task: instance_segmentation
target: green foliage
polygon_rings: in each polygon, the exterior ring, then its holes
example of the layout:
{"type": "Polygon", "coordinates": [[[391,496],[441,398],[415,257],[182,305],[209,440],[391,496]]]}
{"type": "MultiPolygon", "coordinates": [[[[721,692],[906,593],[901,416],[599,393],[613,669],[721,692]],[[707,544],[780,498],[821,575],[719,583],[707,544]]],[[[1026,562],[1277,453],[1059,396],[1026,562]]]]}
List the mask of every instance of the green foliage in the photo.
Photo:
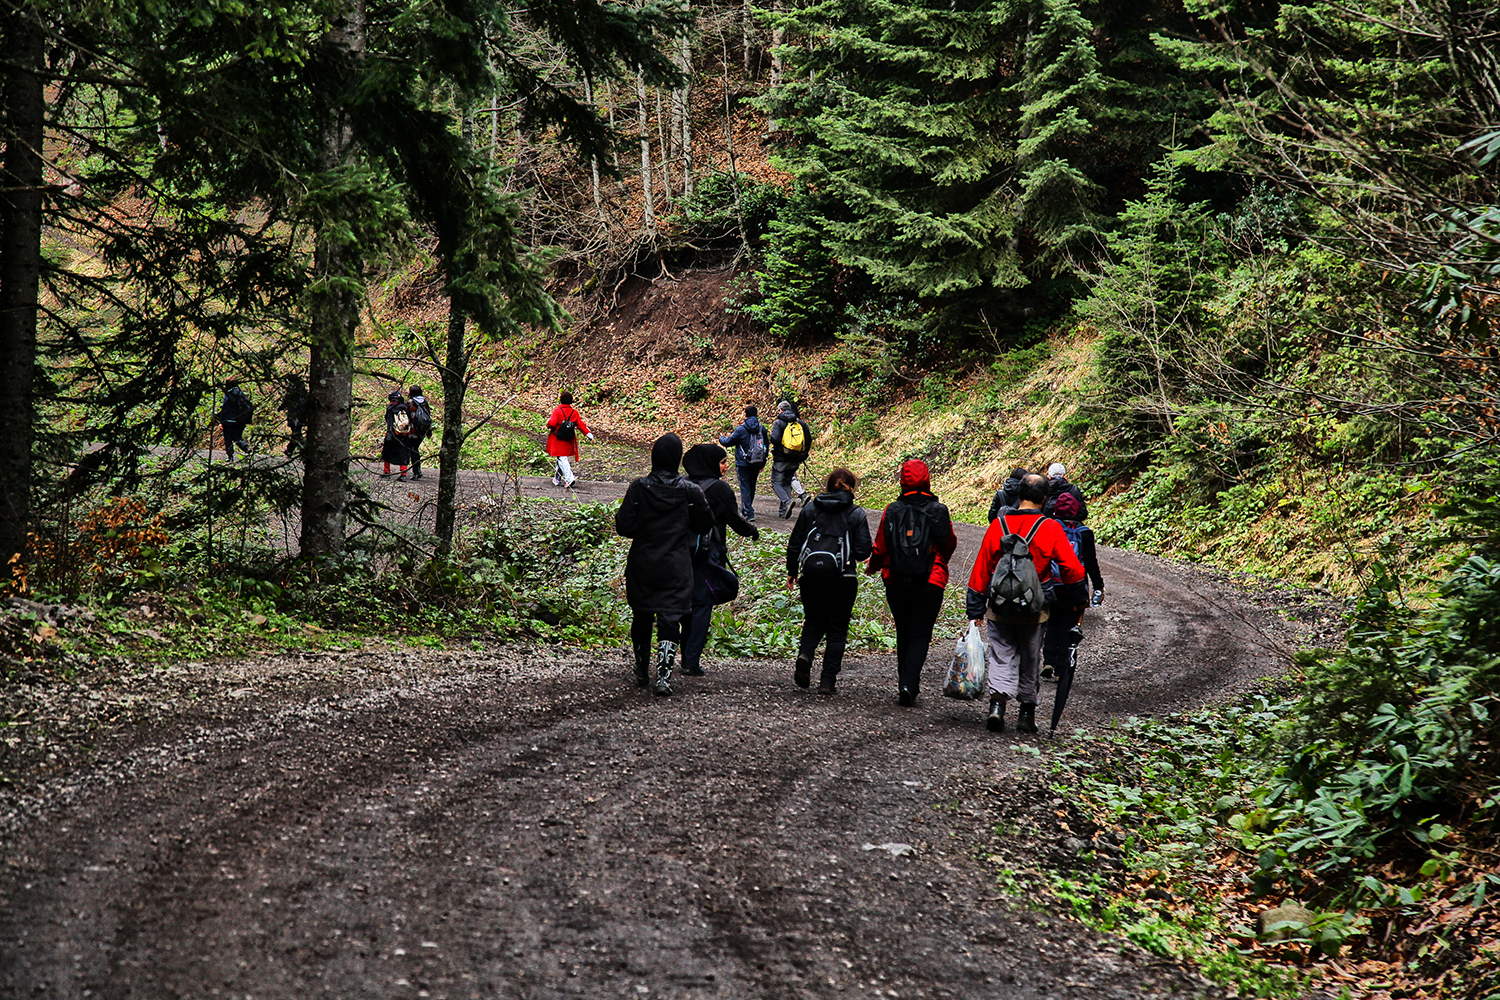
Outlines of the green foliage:
{"type": "Polygon", "coordinates": [[[736,308],[758,320],[776,339],[791,341],[829,335],[836,331],[842,310],[835,292],[837,268],[827,247],[824,228],[810,210],[806,196],[791,200],[769,225],[756,265],[757,292],[747,297],[736,308]]]}
{"type": "Polygon", "coordinates": [[[682,399],[689,403],[699,402],[707,398],[710,393],[710,387],[708,379],[700,373],[690,373],[682,378],[678,384],[678,392],[682,399]]]}
{"type": "Polygon", "coordinates": [[[692,238],[718,241],[732,239],[744,246],[760,246],[772,223],[788,203],[787,191],[772,183],[760,181],[745,175],[718,171],[696,179],[693,193],[677,203],[683,215],[685,235],[692,238]]]}

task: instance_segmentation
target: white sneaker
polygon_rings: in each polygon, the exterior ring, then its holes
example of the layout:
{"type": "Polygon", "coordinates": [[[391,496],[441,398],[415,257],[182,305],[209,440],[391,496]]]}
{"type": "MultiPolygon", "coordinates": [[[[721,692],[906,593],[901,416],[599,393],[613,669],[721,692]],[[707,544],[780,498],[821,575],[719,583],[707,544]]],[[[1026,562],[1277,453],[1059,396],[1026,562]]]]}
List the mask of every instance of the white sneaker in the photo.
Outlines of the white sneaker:
{"type": "Polygon", "coordinates": [[[560,479],[557,475],[551,478],[551,484],[555,487],[561,486],[562,484],[560,479]]]}

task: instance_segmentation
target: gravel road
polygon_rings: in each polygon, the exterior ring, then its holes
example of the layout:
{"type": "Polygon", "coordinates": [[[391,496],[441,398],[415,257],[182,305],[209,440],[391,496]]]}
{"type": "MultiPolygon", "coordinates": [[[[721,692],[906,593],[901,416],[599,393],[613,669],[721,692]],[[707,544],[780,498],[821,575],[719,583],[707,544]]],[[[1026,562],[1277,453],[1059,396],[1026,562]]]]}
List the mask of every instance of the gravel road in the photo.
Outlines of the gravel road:
{"type": "MultiPolygon", "coordinates": [[[[1216,990],[1186,970],[1001,892],[977,854],[993,830],[953,796],[954,783],[980,797],[1014,795],[1072,728],[1196,706],[1244,689],[1278,667],[1269,649],[1296,641],[1273,598],[1244,591],[1210,573],[1130,552],[1102,550],[1109,602],[1086,620],[1078,684],[1057,737],[992,736],[982,728],[982,705],[936,697],[947,648],[935,645],[922,698],[912,709],[895,705],[892,659],[865,655],[846,668],[837,697],[823,700],[793,686],[786,661],[710,662],[708,677],[682,680],[676,697],[661,700],[632,688],[624,658],[514,647],[469,652],[386,649],[228,664],[180,664],[142,682],[171,708],[150,732],[102,733],[95,759],[1,787],[10,824],[0,827],[0,996],[53,998],[566,997],[795,998],[858,996],[1011,998],[1212,995],[1216,990]]],[[[619,483],[586,483],[577,495],[588,502],[620,496],[619,483]]],[[[961,525],[960,569],[971,562],[981,529],[961,525]]]]}

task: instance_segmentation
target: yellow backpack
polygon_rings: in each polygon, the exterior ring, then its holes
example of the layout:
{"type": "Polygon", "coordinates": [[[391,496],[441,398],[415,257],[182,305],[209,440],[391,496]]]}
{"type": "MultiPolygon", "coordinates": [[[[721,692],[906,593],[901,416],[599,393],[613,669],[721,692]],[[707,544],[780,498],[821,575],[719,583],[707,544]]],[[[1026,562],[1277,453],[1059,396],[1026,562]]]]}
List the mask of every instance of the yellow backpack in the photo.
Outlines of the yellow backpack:
{"type": "Polygon", "coordinates": [[[783,432],[782,443],[784,450],[791,452],[801,452],[806,449],[807,443],[804,427],[800,420],[793,420],[788,422],[783,432]]]}

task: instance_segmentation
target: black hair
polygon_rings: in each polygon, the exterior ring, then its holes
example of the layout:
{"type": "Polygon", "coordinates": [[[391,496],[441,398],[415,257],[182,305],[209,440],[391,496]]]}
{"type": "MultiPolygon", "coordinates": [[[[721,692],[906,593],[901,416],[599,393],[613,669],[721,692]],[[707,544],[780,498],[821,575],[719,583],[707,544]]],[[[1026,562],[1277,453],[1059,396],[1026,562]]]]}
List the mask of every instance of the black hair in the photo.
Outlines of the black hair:
{"type": "Polygon", "coordinates": [[[825,492],[833,492],[840,489],[844,489],[852,493],[856,490],[858,483],[858,477],[850,469],[840,467],[834,469],[828,474],[825,492]]]}
{"type": "Polygon", "coordinates": [[[758,407],[753,404],[748,404],[745,409],[745,414],[747,417],[752,416],[758,416],[758,407]]]}
{"type": "Polygon", "coordinates": [[[423,395],[422,390],[420,386],[412,385],[409,389],[409,395],[413,397],[423,395]]]}
{"type": "Polygon", "coordinates": [[[1045,477],[1035,474],[1027,474],[1022,480],[1017,491],[1019,500],[1040,505],[1046,500],[1047,492],[1047,481],[1045,477]]]}
{"type": "Polygon", "coordinates": [[[571,392],[565,391],[561,393],[560,402],[563,405],[572,405],[574,402],[571,392]]]}

